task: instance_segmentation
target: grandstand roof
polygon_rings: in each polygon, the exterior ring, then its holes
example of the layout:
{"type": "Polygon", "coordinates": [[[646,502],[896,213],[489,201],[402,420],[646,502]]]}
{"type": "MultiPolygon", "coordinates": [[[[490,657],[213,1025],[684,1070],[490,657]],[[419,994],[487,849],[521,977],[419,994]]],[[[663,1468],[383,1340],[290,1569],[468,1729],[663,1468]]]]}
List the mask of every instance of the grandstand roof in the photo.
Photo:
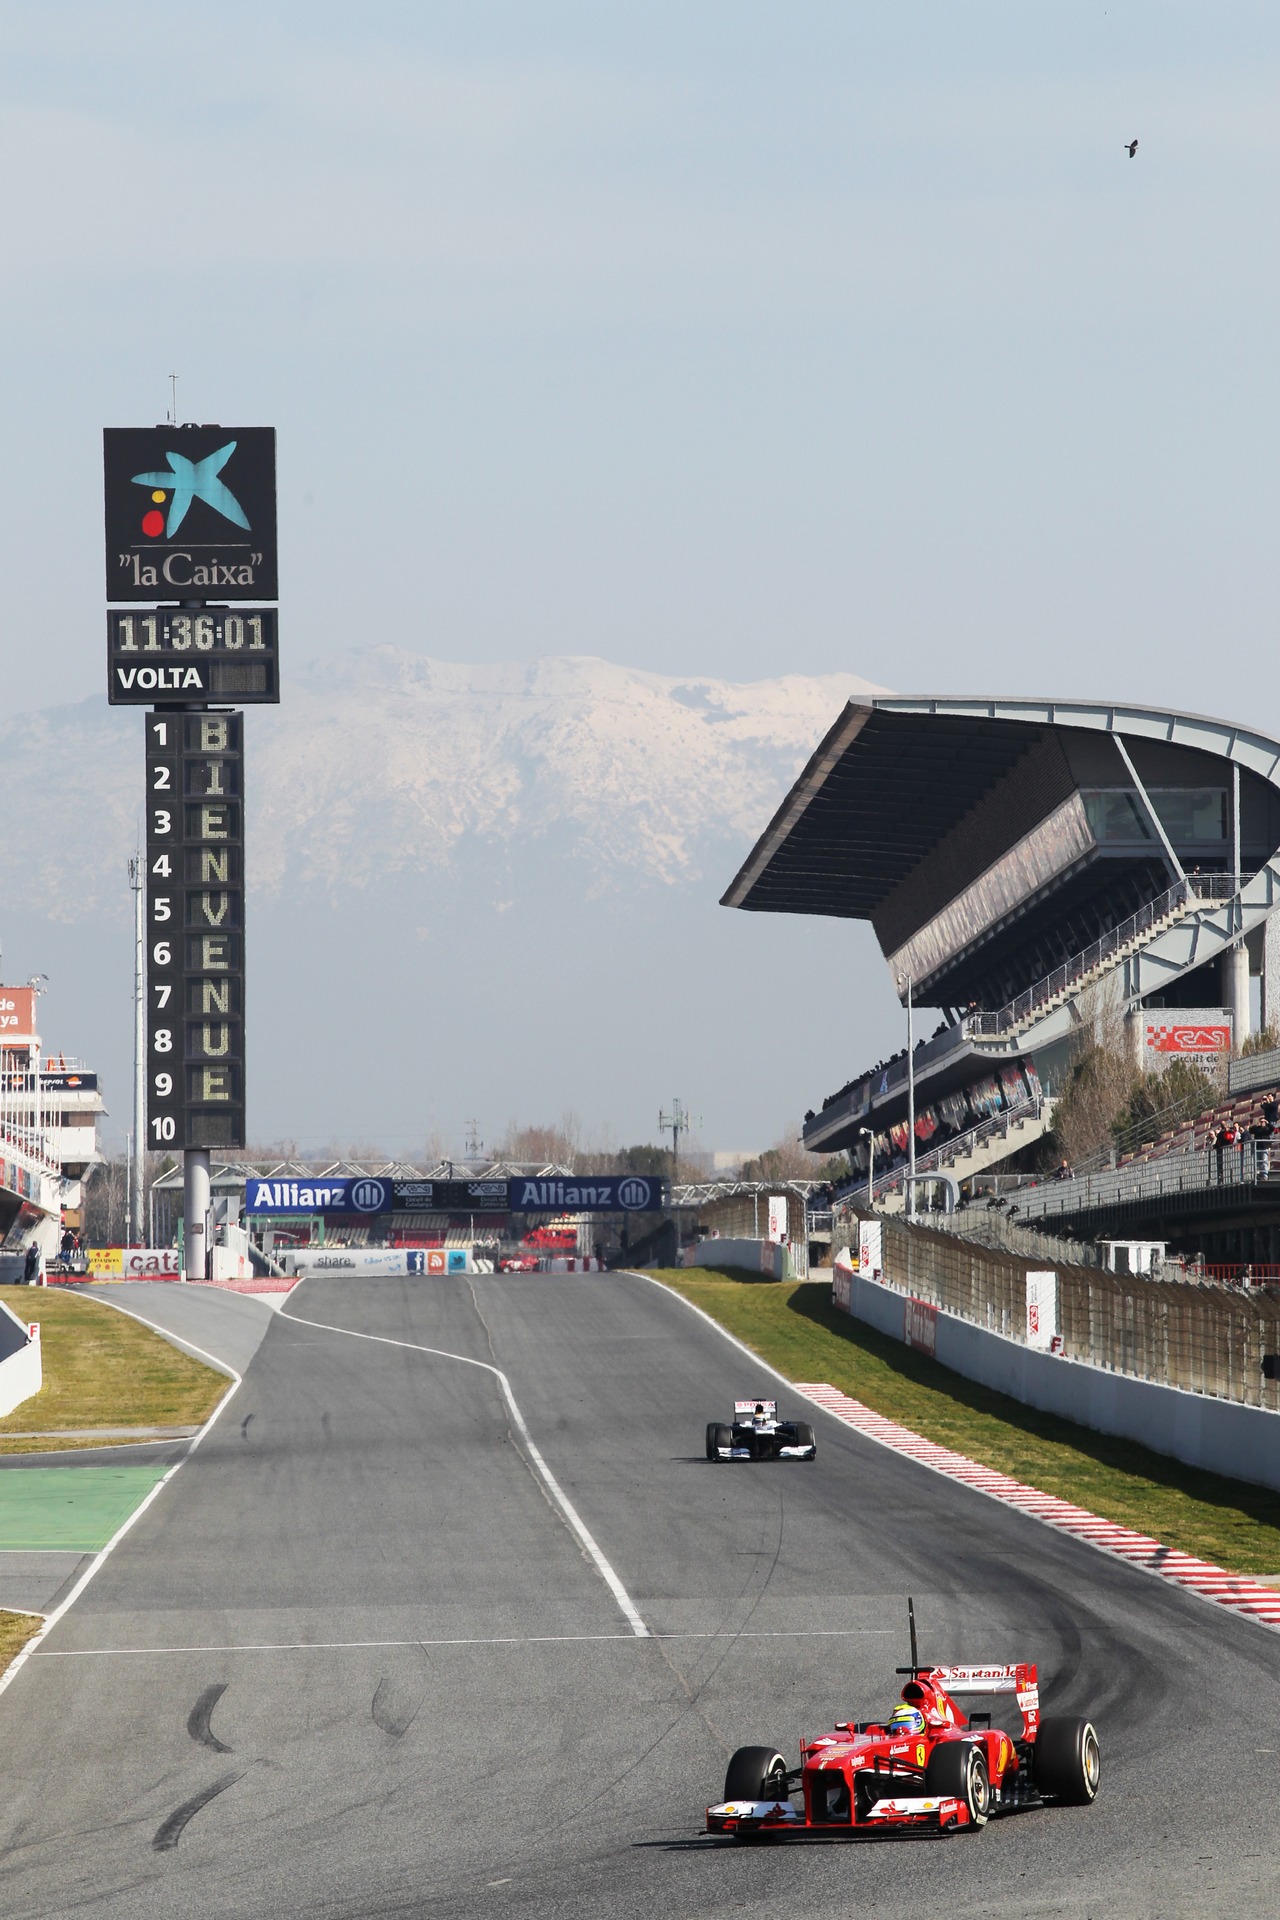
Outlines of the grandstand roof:
{"type": "MultiPolygon", "coordinates": [[[[872,919],[942,843],[968,831],[964,854],[975,867],[983,855],[994,858],[1017,840],[1024,820],[1041,819],[1080,782],[1079,756],[1061,751],[1082,735],[1105,735],[1181,749],[1236,765],[1280,789],[1280,742],[1224,721],[1152,708],[1087,702],[951,697],[881,697],[849,703],[818,748],[728,889],[721,904],[746,909],[872,919]],[[981,805],[1000,786],[991,809],[981,805]],[[1060,752],[1035,755],[1047,743],[1060,752]],[[1018,802],[1006,810],[1006,792],[1018,802]]],[[[893,946],[927,906],[903,901],[898,926],[876,929],[893,946]]]]}

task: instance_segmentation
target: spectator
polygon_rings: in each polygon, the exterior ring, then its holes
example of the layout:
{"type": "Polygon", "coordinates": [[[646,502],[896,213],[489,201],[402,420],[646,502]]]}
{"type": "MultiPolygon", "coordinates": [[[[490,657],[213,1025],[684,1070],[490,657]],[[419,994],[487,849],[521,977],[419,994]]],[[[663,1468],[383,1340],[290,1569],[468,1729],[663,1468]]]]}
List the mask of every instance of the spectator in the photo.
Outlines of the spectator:
{"type": "Polygon", "coordinates": [[[22,1285],[39,1285],[41,1255],[38,1243],[33,1239],[28,1245],[25,1256],[22,1285]]]}
{"type": "Polygon", "coordinates": [[[1206,1147],[1209,1153],[1216,1157],[1216,1178],[1220,1185],[1223,1178],[1223,1161],[1225,1141],[1225,1132],[1220,1124],[1215,1123],[1209,1130],[1206,1140],[1206,1147]]]}
{"type": "Polygon", "coordinates": [[[1264,1179],[1269,1177],[1272,1133],[1270,1126],[1260,1119],[1248,1130],[1255,1146],[1257,1176],[1264,1179]]]}
{"type": "Polygon", "coordinates": [[[1067,1159],[1063,1157],[1055,1174],[1055,1178],[1059,1180],[1066,1180],[1072,1177],[1070,1165],[1067,1159]]]}

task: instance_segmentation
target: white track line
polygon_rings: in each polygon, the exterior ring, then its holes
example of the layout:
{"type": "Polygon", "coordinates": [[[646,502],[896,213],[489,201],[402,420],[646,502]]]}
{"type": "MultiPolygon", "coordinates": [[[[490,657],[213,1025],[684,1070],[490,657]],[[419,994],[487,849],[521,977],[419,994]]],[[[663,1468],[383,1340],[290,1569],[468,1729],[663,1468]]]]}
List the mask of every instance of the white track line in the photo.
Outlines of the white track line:
{"type": "Polygon", "coordinates": [[[241,1385],[243,1377],[228,1363],[114,1300],[101,1300],[103,1304],[141,1323],[208,1362],[231,1378],[231,1384],[208,1419],[189,1443],[181,1458],[174,1462],[98,1553],[61,1603],[45,1618],[42,1626],[14,1658],[0,1678],[0,1695],[4,1692],[30,1657],[37,1654],[43,1640],[78,1598],[116,1547],[196,1449],[241,1385]]]}
{"type": "Polygon", "coordinates": [[[534,1442],[516,1401],[507,1377],[498,1367],[470,1357],[409,1342],[317,1322],[289,1312],[286,1305],[278,1310],[280,1320],[352,1338],[444,1358],[477,1368],[491,1374],[498,1382],[511,1418],[521,1437],[528,1455],[554,1502],[609,1589],[636,1637],[650,1638],[649,1630],[616,1573],[550,1470],[534,1442]]]}
{"type": "MultiPolygon", "coordinates": [[[[611,1643],[632,1645],[637,1635],[617,1632],[606,1634],[577,1634],[530,1636],[490,1636],[463,1638],[419,1638],[344,1642],[234,1643],[168,1647],[130,1647],[39,1651],[34,1657],[45,1659],[73,1659],[125,1657],[202,1655],[212,1653],[301,1652],[381,1649],[510,1646],[611,1643]]],[[[645,1637],[660,1641],[826,1638],[896,1637],[900,1629],[846,1629],[750,1630],[741,1633],[729,1630],[650,1631],[645,1637]]]]}
{"type": "Polygon", "coordinates": [[[700,1317],[722,1337],[795,1393],[868,1440],[941,1476],[1021,1512],[1032,1519],[1126,1564],[1271,1630],[1280,1629],[1280,1592],[1242,1575],[1233,1574],[1011,1478],[927,1439],[877,1413],[826,1383],[797,1383],[781,1373],[696,1305],[652,1275],[636,1270],[625,1270],[634,1277],[649,1281],[700,1317]]]}

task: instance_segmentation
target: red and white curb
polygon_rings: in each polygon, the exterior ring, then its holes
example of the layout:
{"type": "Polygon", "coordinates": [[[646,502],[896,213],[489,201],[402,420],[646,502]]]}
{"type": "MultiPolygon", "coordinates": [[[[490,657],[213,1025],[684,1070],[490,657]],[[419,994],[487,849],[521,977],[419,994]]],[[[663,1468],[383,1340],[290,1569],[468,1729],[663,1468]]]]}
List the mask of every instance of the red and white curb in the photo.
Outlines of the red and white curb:
{"type": "Polygon", "coordinates": [[[1025,1484],[929,1440],[875,1412],[830,1385],[795,1382],[796,1388],[820,1407],[875,1442],[1026,1513],[1048,1525],[1260,1623],[1280,1629],[1280,1591],[1172,1549],[1155,1540],[1025,1484]]]}

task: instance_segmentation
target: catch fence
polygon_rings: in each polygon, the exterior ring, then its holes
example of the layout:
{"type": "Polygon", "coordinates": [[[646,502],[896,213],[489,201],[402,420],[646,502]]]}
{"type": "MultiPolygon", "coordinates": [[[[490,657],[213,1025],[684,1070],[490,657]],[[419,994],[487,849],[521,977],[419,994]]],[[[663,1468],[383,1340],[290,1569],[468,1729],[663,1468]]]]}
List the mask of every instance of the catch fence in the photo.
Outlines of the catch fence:
{"type": "Polygon", "coordinates": [[[1248,1405],[1280,1411],[1280,1382],[1263,1375],[1263,1356],[1280,1354],[1280,1286],[1238,1286],[1219,1279],[1158,1279],[1060,1263],[1036,1262],[893,1219],[883,1219],[883,1278],[896,1288],[985,1329],[1026,1342],[1027,1272],[1052,1265],[1058,1279],[1058,1331],[1064,1356],[1120,1373],[1248,1405]]]}

